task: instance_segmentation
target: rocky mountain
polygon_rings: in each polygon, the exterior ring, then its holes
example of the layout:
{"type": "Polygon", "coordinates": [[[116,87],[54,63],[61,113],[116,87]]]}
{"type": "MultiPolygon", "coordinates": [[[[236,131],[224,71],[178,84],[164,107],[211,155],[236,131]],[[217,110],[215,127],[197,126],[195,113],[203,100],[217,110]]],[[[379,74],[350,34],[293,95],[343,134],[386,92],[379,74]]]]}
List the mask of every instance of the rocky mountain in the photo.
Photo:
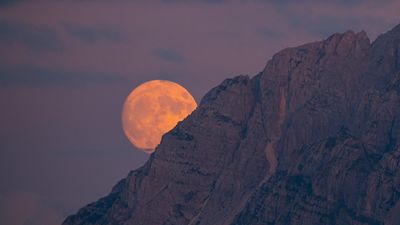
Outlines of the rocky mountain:
{"type": "Polygon", "coordinates": [[[356,225],[377,224],[400,225],[400,24],[371,43],[365,32],[355,33],[351,31],[333,35],[325,40],[282,50],[271,59],[261,73],[253,77],[241,76],[226,80],[206,94],[198,108],[187,118],[164,136],[161,143],[144,166],[132,172],[115,186],[109,195],[80,209],[78,213],[67,218],[63,225],[250,225],[273,224],[281,225],[318,224],[351,224],[356,225]]]}

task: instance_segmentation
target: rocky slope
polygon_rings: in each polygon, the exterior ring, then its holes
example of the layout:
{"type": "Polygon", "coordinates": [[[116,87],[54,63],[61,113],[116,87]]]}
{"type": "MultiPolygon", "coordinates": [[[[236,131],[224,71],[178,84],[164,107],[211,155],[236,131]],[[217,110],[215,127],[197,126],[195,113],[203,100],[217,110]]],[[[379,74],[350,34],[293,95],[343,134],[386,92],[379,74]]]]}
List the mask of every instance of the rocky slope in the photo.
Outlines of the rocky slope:
{"type": "Polygon", "coordinates": [[[83,208],[76,215],[68,216],[63,225],[207,225],[310,224],[400,224],[400,146],[398,142],[400,133],[400,25],[371,42],[364,32],[356,33],[349,31],[342,34],[335,34],[325,40],[283,50],[272,58],[261,73],[254,77],[240,76],[226,80],[207,94],[196,111],[163,137],[161,144],[143,167],[132,172],[115,186],[109,195],[83,208]]]}

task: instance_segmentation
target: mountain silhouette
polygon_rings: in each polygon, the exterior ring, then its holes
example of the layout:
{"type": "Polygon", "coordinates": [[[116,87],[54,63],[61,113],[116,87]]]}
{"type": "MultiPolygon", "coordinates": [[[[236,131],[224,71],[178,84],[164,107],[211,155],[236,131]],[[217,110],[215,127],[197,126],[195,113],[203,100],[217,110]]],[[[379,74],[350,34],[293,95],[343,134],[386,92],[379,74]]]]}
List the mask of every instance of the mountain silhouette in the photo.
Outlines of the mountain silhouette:
{"type": "Polygon", "coordinates": [[[248,225],[275,224],[279,225],[320,224],[352,224],[356,225],[377,224],[400,225],[400,99],[400,24],[371,43],[365,32],[355,33],[351,31],[335,34],[324,40],[282,50],[270,59],[263,71],[254,77],[240,76],[226,80],[206,94],[198,107],[192,114],[164,136],[160,144],[143,167],[131,172],[115,186],[109,195],[80,209],[76,214],[66,218],[63,225],[248,225]]]}

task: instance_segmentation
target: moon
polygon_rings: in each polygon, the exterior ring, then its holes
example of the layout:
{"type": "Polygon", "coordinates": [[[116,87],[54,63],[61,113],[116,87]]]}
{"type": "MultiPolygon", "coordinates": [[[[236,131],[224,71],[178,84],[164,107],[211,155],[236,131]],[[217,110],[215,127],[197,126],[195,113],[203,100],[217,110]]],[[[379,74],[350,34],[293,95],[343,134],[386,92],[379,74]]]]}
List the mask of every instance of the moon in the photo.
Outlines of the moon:
{"type": "Polygon", "coordinates": [[[152,153],[160,142],[163,135],[175,127],[178,122],[184,119],[196,109],[197,104],[194,98],[185,88],[178,84],[170,81],[162,80],[153,80],[144,83],[135,88],[127,97],[122,110],[122,124],[125,135],[133,145],[147,153],[152,153]]]}

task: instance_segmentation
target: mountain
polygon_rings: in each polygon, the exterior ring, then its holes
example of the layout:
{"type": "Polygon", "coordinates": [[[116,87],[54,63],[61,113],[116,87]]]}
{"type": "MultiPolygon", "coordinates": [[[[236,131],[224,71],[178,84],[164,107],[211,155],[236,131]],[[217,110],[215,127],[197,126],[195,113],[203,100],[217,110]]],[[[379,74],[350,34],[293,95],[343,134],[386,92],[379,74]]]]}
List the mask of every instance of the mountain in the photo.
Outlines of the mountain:
{"type": "Polygon", "coordinates": [[[285,49],[273,56],[261,73],[253,77],[241,76],[226,80],[206,94],[197,109],[187,118],[164,136],[161,143],[144,166],[132,172],[115,186],[109,195],[80,209],[77,214],[68,217],[63,224],[68,225],[253,225],[270,224],[285,225],[312,224],[384,224],[393,225],[400,224],[400,87],[400,24],[371,43],[365,32],[355,33],[351,31],[333,35],[325,40],[285,49]]]}

